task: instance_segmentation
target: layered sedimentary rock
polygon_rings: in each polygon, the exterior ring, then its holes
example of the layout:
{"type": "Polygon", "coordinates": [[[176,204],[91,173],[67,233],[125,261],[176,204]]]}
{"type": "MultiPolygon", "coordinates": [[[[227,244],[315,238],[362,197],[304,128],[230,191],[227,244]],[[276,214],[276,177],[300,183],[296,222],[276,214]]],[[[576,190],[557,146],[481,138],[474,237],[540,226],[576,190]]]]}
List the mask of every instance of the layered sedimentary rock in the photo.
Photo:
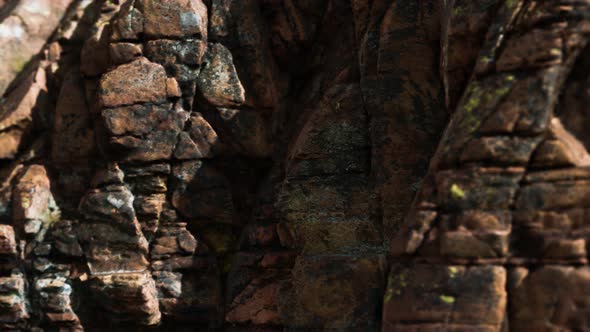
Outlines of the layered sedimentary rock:
{"type": "Polygon", "coordinates": [[[449,328],[499,331],[508,328],[512,331],[550,329],[578,330],[588,328],[585,318],[588,309],[584,301],[572,306],[567,304],[586,293],[588,283],[586,267],[563,266],[569,264],[587,264],[585,212],[588,205],[587,179],[589,155],[582,142],[564,128],[555,110],[560,92],[577,58],[585,48],[589,34],[587,18],[590,6],[583,1],[505,2],[499,10],[476,62],[474,73],[453,116],[431,163],[429,173],[402,230],[392,242],[392,253],[397,260],[391,272],[384,303],[384,329],[388,331],[449,328]]]}
{"type": "Polygon", "coordinates": [[[7,45],[0,53],[0,62],[7,67],[0,80],[0,330],[160,330],[297,331],[580,330],[588,329],[588,215],[590,178],[587,129],[589,3],[581,0],[425,0],[323,0],[319,1],[223,0],[152,0],[0,1],[0,37],[7,45]]]}

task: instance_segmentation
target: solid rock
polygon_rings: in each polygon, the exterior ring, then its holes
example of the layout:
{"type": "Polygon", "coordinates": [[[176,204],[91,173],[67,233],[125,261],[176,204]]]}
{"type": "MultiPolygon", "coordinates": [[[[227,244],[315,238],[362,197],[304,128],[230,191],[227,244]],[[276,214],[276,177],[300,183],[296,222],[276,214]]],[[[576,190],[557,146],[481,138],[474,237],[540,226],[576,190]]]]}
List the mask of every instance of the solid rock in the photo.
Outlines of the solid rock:
{"type": "Polygon", "coordinates": [[[523,138],[504,136],[499,136],[495,137],[483,137],[471,140],[464,149],[460,158],[461,162],[479,162],[488,165],[510,165],[514,166],[527,164],[533,151],[538,145],[540,138],[523,138]]]}
{"type": "Polygon", "coordinates": [[[144,136],[152,132],[156,131],[162,127],[162,122],[169,120],[177,120],[179,122],[171,123],[172,127],[181,130],[184,123],[181,117],[175,119],[173,116],[176,112],[170,109],[170,104],[165,105],[136,105],[105,109],[101,113],[106,128],[111,135],[116,136],[128,135],[137,136],[144,136]]]}
{"type": "Polygon", "coordinates": [[[518,183],[525,170],[517,168],[500,169],[502,168],[469,168],[469,169],[453,171],[441,171],[436,176],[438,196],[439,203],[447,209],[451,210],[456,209],[468,210],[473,209],[482,209],[486,210],[505,209],[511,205],[518,188],[518,183]]]}
{"type": "Polygon", "coordinates": [[[5,329],[12,329],[24,323],[24,320],[29,319],[29,313],[27,308],[26,299],[25,286],[26,280],[24,275],[20,273],[13,273],[9,276],[5,277],[0,277],[0,328],[5,329]]]}
{"type": "Polygon", "coordinates": [[[104,24],[97,24],[91,37],[86,40],[80,54],[81,59],[80,70],[84,76],[93,77],[98,76],[106,72],[110,65],[109,36],[108,25],[104,24]]]}
{"type": "Polygon", "coordinates": [[[97,188],[113,184],[123,184],[124,174],[116,163],[110,163],[104,168],[98,169],[95,174],[91,183],[92,188],[97,188]]]}
{"type": "Polygon", "coordinates": [[[4,65],[0,75],[0,96],[4,94],[8,86],[30,60],[35,55],[39,53],[48,39],[56,28],[72,1],[73,0],[25,0],[19,2],[14,11],[0,22],[0,43],[2,47],[0,50],[0,62],[4,65]]]}
{"type": "Polygon", "coordinates": [[[130,62],[143,55],[142,49],[141,45],[134,44],[132,43],[123,42],[119,43],[111,43],[109,49],[110,58],[113,64],[118,65],[130,62]]]}
{"type": "Polygon", "coordinates": [[[510,275],[510,329],[516,331],[527,331],[543,329],[578,330],[590,329],[590,323],[587,318],[590,307],[588,300],[590,292],[590,270],[586,267],[577,267],[554,266],[548,265],[538,269],[529,271],[523,268],[516,269],[510,275]]]}
{"type": "Polygon", "coordinates": [[[215,106],[226,107],[239,106],[245,102],[245,91],[240,81],[233,63],[233,59],[229,50],[222,45],[217,43],[210,43],[204,60],[205,64],[197,80],[197,84],[198,88],[208,102],[215,106]]]}
{"type": "Polygon", "coordinates": [[[18,232],[23,231],[27,234],[37,233],[42,226],[47,227],[54,221],[59,219],[60,213],[52,194],[50,184],[50,180],[47,174],[45,167],[41,165],[30,165],[20,178],[13,190],[14,203],[13,206],[13,217],[18,232]]]}
{"type": "Polygon", "coordinates": [[[17,85],[4,99],[0,101],[0,159],[13,159],[19,151],[28,131],[28,129],[33,119],[35,109],[42,108],[40,97],[46,90],[46,76],[43,66],[37,65],[31,69],[17,85]]]}
{"type": "Polygon", "coordinates": [[[44,318],[48,324],[57,325],[78,325],[79,321],[78,317],[72,309],[71,297],[72,291],[72,287],[65,277],[57,276],[47,273],[35,279],[33,288],[39,299],[39,306],[44,318]]]}
{"type": "Polygon", "coordinates": [[[166,91],[167,95],[169,98],[174,97],[181,97],[182,93],[179,85],[175,78],[168,78],[166,84],[166,91]]]}
{"type": "Polygon", "coordinates": [[[163,0],[138,0],[137,5],[143,14],[144,29],[143,31],[146,36],[151,39],[159,39],[169,37],[184,38],[195,38],[207,40],[207,8],[201,0],[175,0],[171,1],[163,0]]]}
{"type": "MultiPolygon", "coordinates": [[[[421,322],[411,324],[427,324],[443,323],[451,325],[457,324],[474,330],[490,325],[499,330],[504,319],[507,301],[506,286],[506,272],[503,267],[491,266],[477,266],[473,267],[417,264],[413,266],[394,265],[390,274],[384,301],[384,321],[385,331],[397,331],[396,327],[411,322],[421,322]]],[[[420,325],[415,330],[420,330],[420,325]]]]}
{"type": "Polygon", "coordinates": [[[47,240],[53,242],[52,248],[59,254],[68,256],[77,257],[83,256],[83,252],[79,242],[78,241],[78,237],[76,231],[78,224],[68,220],[61,220],[52,225],[48,235],[47,240]]]}
{"type": "Polygon", "coordinates": [[[143,33],[144,19],[143,15],[136,7],[136,0],[131,0],[125,2],[121,7],[119,12],[112,22],[112,33],[111,38],[113,41],[126,40],[135,40],[139,39],[141,33],[143,33]]]}
{"type": "Polygon", "coordinates": [[[486,32],[495,12],[492,8],[498,5],[499,0],[458,0],[456,1],[445,1],[442,16],[442,47],[441,64],[445,90],[447,107],[452,112],[459,100],[472,71],[480,49],[485,39],[486,32]]]}
{"type": "Polygon", "coordinates": [[[93,189],[87,192],[80,203],[80,212],[88,219],[100,221],[111,221],[110,224],[119,227],[130,234],[139,234],[136,225],[135,212],[133,206],[133,195],[124,185],[112,185],[102,189],[93,189]]]}
{"type": "Polygon", "coordinates": [[[160,323],[161,315],[159,309],[157,293],[155,283],[150,274],[146,273],[120,273],[111,275],[95,276],[90,281],[90,289],[94,293],[103,309],[111,314],[116,321],[121,322],[134,323],[144,325],[154,325],[160,323]]]}
{"type": "Polygon", "coordinates": [[[590,156],[582,143],[569,132],[565,129],[558,118],[553,118],[549,126],[550,132],[550,139],[545,140],[539,147],[535,153],[532,162],[532,166],[540,167],[551,166],[555,167],[560,166],[566,167],[571,166],[590,166],[590,156]]]}
{"type": "Polygon", "coordinates": [[[548,183],[541,182],[529,184],[522,187],[519,196],[516,201],[516,207],[523,210],[532,209],[558,209],[569,208],[579,206],[588,206],[590,203],[590,181],[557,181],[548,183]]]}
{"type": "Polygon", "coordinates": [[[186,132],[181,133],[175,153],[175,157],[179,159],[196,159],[211,158],[213,155],[213,150],[218,142],[218,138],[216,133],[208,122],[204,119],[200,113],[192,113],[190,120],[190,127],[187,134],[186,132]]]}
{"type": "Polygon", "coordinates": [[[130,63],[121,65],[102,76],[100,82],[99,99],[102,107],[111,107],[136,104],[137,103],[162,103],[166,101],[166,72],[162,66],[151,62],[145,58],[140,58],[130,63]]]}
{"type": "Polygon", "coordinates": [[[519,38],[513,38],[508,41],[500,57],[497,62],[497,70],[502,71],[513,70],[519,68],[533,68],[541,66],[547,66],[560,63],[562,59],[562,53],[563,41],[558,30],[550,30],[536,29],[519,38]]]}
{"type": "Polygon", "coordinates": [[[280,280],[276,281],[271,278],[265,279],[260,278],[252,280],[240,294],[234,298],[229,310],[225,317],[227,322],[240,324],[250,323],[258,325],[271,324],[281,324],[281,318],[278,308],[280,289],[282,284],[280,280]]]}
{"type": "Polygon", "coordinates": [[[152,61],[160,64],[168,68],[174,68],[173,65],[177,64],[181,64],[193,67],[200,66],[207,47],[207,43],[201,40],[195,40],[193,39],[181,40],[159,39],[157,40],[150,40],[145,44],[146,56],[152,61]]]}
{"type": "Polygon", "coordinates": [[[386,266],[385,257],[378,255],[368,255],[360,257],[320,255],[322,256],[299,256],[292,271],[292,283],[299,287],[292,289],[292,294],[287,287],[279,294],[281,322],[285,325],[286,321],[293,328],[301,328],[348,329],[352,330],[376,328],[375,319],[379,313],[378,304],[369,299],[374,295],[382,294],[382,288],[385,281],[384,274],[386,266]]]}
{"type": "Polygon", "coordinates": [[[173,155],[179,132],[184,128],[184,124],[188,117],[188,113],[182,110],[171,110],[168,105],[135,105],[102,110],[102,116],[107,130],[113,136],[110,141],[113,147],[121,151],[113,151],[120,159],[128,161],[149,161],[169,159],[173,155]]]}
{"type": "Polygon", "coordinates": [[[11,225],[0,225],[0,270],[9,269],[13,266],[18,253],[17,252],[17,248],[14,230],[11,225]]]}

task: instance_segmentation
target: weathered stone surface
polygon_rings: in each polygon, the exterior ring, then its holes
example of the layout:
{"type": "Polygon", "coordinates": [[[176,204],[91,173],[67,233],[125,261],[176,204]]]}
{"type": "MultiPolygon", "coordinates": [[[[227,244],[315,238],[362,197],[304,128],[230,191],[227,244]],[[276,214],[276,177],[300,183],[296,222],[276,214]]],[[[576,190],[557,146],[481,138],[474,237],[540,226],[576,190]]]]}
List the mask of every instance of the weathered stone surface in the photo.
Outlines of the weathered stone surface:
{"type": "Polygon", "coordinates": [[[145,58],[140,58],[128,64],[124,64],[105,74],[100,81],[100,88],[99,99],[102,106],[107,107],[130,105],[137,103],[162,103],[166,101],[166,74],[164,69],[161,65],[153,63],[145,58]]]}
{"type": "Polygon", "coordinates": [[[456,106],[468,81],[476,61],[480,48],[485,40],[485,35],[489,25],[496,12],[501,1],[495,0],[479,0],[475,1],[453,0],[442,2],[444,7],[442,13],[442,39],[441,70],[443,78],[447,108],[452,112],[456,106]]]}
{"type": "Polygon", "coordinates": [[[140,9],[143,15],[143,32],[147,37],[152,39],[166,37],[192,37],[207,40],[207,8],[201,0],[177,0],[173,1],[159,0],[138,0],[137,5],[140,9]]]}
{"type": "Polygon", "coordinates": [[[67,165],[85,163],[88,158],[90,158],[95,148],[95,135],[90,116],[90,111],[86,101],[85,93],[82,79],[78,71],[72,71],[66,77],[61,89],[57,103],[55,113],[55,118],[52,136],[52,162],[58,165],[67,165]]]}
{"type": "Polygon", "coordinates": [[[113,41],[126,40],[138,40],[144,29],[144,16],[137,8],[138,1],[132,0],[124,2],[119,11],[112,21],[112,32],[110,37],[113,41]]]}
{"type": "Polygon", "coordinates": [[[198,88],[208,102],[213,105],[223,107],[239,106],[245,102],[245,92],[234,66],[232,55],[226,47],[218,43],[209,43],[207,51],[204,60],[205,64],[199,75],[197,82],[198,88]]]}
{"type": "Polygon", "coordinates": [[[122,42],[120,43],[111,43],[109,49],[109,56],[113,64],[117,65],[126,63],[130,62],[143,55],[142,47],[143,46],[131,43],[122,42]]]}
{"type": "Polygon", "coordinates": [[[236,323],[252,323],[257,325],[274,324],[281,324],[280,315],[278,309],[279,298],[281,285],[281,281],[272,280],[275,278],[262,279],[254,279],[242,292],[241,294],[235,297],[225,318],[227,322],[236,323]]]}
{"type": "Polygon", "coordinates": [[[33,236],[37,234],[42,228],[47,229],[49,225],[59,218],[60,212],[57,206],[51,191],[50,182],[46,169],[41,165],[30,165],[21,176],[13,190],[14,203],[13,208],[13,217],[18,233],[33,236]]]}
{"type": "Polygon", "coordinates": [[[0,270],[9,270],[15,266],[16,260],[18,254],[16,241],[14,229],[8,225],[0,225],[0,270]]]}
{"type": "Polygon", "coordinates": [[[24,327],[25,320],[29,318],[29,312],[26,305],[25,284],[25,276],[21,273],[14,273],[6,277],[0,277],[0,327],[4,329],[17,329],[20,327],[24,327]]]}
{"type": "Polygon", "coordinates": [[[17,86],[6,95],[4,99],[0,101],[0,159],[13,159],[25,143],[26,135],[31,131],[31,127],[36,107],[43,105],[42,96],[46,88],[46,75],[42,66],[38,65],[31,68],[24,78],[17,82],[17,86]]]}
{"type": "MultiPolygon", "coordinates": [[[[0,330],[186,330],[271,331],[294,330],[491,331],[538,329],[584,330],[587,326],[585,294],[590,234],[588,142],[585,130],[590,5],[585,1],[411,0],[388,1],[158,0],[76,1],[29,71],[13,82],[0,108],[0,198],[0,330]],[[390,246],[392,270],[389,291],[385,290],[386,249],[390,246]]],[[[18,18],[18,8],[32,4],[26,0],[5,4],[0,0],[0,40],[13,32],[1,28],[18,18]]]]}
{"type": "Polygon", "coordinates": [[[59,23],[72,1],[70,0],[27,0],[19,2],[14,10],[0,22],[0,42],[3,46],[0,52],[0,61],[3,65],[2,75],[0,73],[0,96],[4,94],[9,85],[23,69],[33,56],[40,52],[47,40],[59,23]]]}
{"type": "Polygon", "coordinates": [[[148,251],[148,244],[142,232],[133,207],[133,196],[127,188],[121,185],[113,185],[100,189],[90,190],[83,198],[80,204],[80,211],[87,219],[79,228],[79,239],[85,246],[85,253],[90,271],[97,274],[142,271],[146,269],[148,262],[145,256],[148,251]]]}
{"type": "Polygon", "coordinates": [[[193,113],[190,118],[190,126],[187,132],[183,132],[180,134],[178,143],[174,155],[178,159],[200,159],[213,157],[215,148],[218,143],[218,138],[217,134],[208,122],[198,113],[193,113]]]}
{"type": "Polygon", "coordinates": [[[128,161],[149,161],[169,159],[173,153],[177,142],[178,136],[189,116],[187,111],[170,109],[170,105],[163,105],[141,104],[136,105],[105,109],[101,112],[107,131],[111,136],[110,143],[113,149],[113,154],[118,155],[120,159],[128,161]]]}
{"type": "Polygon", "coordinates": [[[95,276],[90,281],[90,287],[96,297],[96,299],[113,318],[120,322],[131,322],[138,323],[142,325],[155,325],[160,322],[161,316],[159,309],[156,286],[154,281],[148,273],[120,273],[101,276],[95,276]]]}
{"type": "Polygon", "coordinates": [[[299,257],[292,271],[292,282],[295,286],[292,291],[280,294],[280,305],[279,309],[285,323],[294,328],[346,329],[367,328],[372,330],[375,326],[374,320],[378,313],[379,304],[372,301],[371,297],[381,293],[384,282],[383,270],[385,266],[384,256],[371,256],[354,258],[343,256],[335,256],[299,257]]]}
{"type": "Polygon", "coordinates": [[[510,272],[510,329],[516,331],[525,331],[541,329],[556,329],[579,330],[587,329],[589,325],[588,318],[589,309],[588,296],[590,289],[590,272],[587,267],[579,267],[547,266],[536,270],[530,271],[524,268],[517,268],[510,272]]]}
{"type": "Polygon", "coordinates": [[[174,65],[181,64],[191,66],[200,66],[207,47],[207,43],[201,40],[189,39],[188,37],[187,40],[181,40],[161,39],[148,41],[145,45],[146,56],[152,61],[161,64],[166,67],[173,69],[174,65]]]}
{"type": "Polygon", "coordinates": [[[396,265],[392,268],[384,300],[384,331],[396,331],[396,326],[405,324],[414,325],[416,321],[425,324],[445,323],[452,325],[464,325],[475,329],[480,328],[493,327],[495,331],[500,329],[504,319],[507,301],[506,286],[506,272],[504,268],[491,266],[472,267],[436,265],[424,265],[419,264],[411,266],[396,265]]]}
{"type": "Polygon", "coordinates": [[[234,208],[229,183],[226,177],[214,168],[206,161],[188,161],[179,164],[173,168],[173,173],[174,183],[172,195],[172,203],[174,207],[178,209],[180,213],[186,217],[199,222],[233,223],[233,216],[234,208]]]}

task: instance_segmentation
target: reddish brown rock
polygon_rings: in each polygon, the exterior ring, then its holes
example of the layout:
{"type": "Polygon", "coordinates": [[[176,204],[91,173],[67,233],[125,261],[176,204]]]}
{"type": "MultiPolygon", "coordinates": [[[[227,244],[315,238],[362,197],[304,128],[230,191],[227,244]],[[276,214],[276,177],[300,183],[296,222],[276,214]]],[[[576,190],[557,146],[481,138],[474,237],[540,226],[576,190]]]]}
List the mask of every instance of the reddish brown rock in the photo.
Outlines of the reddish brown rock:
{"type": "Polygon", "coordinates": [[[131,43],[122,42],[120,43],[111,43],[109,49],[109,57],[113,64],[117,65],[126,63],[130,62],[143,55],[142,47],[143,46],[131,43]]]}
{"type": "Polygon", "coordinates": [[[485,40],[485,35],[489,25],[501,1],[495,0],[479,0],[475,1],[465,0],[442,1],[444,7],[442,13],[442,41],[441,68],[444,84],[447,108],[453,112],[469,79],[481,46],[485,40]]]}
{"type": "Polygon", "coordinates": [[[235,297],[225,318],[227,322],[236,323],[252,323],[257,325],[274,324],[278,324],[281,322],[277,304],[279,301],[279,292],[281,285],[281,281],[266,280],[260,279],[255,279],[243,290],[241,294],[235,297]]]}
{"type": "Polygon", "coordinates": [[[131,105],[137,103],[162,103],[166,101],[166,74],[164,68],[160,65],[151,62],[144,58],[140,58],[128,64],[124,64],[107,73],[101,78],[99,99],[102,107],[111,107],[127,105],[131,105]]]}
{"type": "Polygon", "coordinates": [[[17,254],[18,256],[15,234],[12,226],[6,225],[0,225],[0,270],[8,270],[14,267],[16,262],[17,254]]]}
{"type": "Polygon", "coordinates": [[[180,133],[179,139],[174,156],[178,159],[200,159],[213,157],[215,147],[218,145],[218,138],[217,134],[208,122],[204,119],[200,113],[194,113],[190,118],[190,126],[187,132],[180,133]]]}
{"type": "Polygon", "coordinates": [[[190,37],[207,40],[207,8],[201,0],[176,0],[172,1],[160,0],[137,0],[137,6],[143,14],[143,32],[148,38],[183,37],[190,37]]]}
{"type": "Polygon", "coordinates": [[[492,331],[499,331],[504,319],[507,301],[506,286],[506,272],[503,267],[486,266],[476,267],[422,265],[418,264],[411,266],[396,265],[392,268],[384,300],[383,318],[385,331],[396,331],[406,325],[414,326],[418,328],[424,323],[427,329],[429,324],[447,323],[451,329],[454,326],[463,326],[474,330],[488,328],[492,331]]]}
{"type": "Polygon", "coordinates": [[[48,226],[60,217],[60,211],[56,204],[51,191],[50,181],[46,169],[41,165],[31,165],[26,169],[13,190],[14,201],[13,210],[13,217],[18,233],[33,236],[43,228],[47,230],[48,226]]]}
{"type": "Polygon", "coordinates": [[[66,77],[61,89],[57,103],[55,113],[55,118],[52,136],[52,161],[57,165],[70,166],[73,164],[85,164],[94,152],[95,146],[95,135],[90,115],[90,110],[86,101],[85,93],[82,79],[78,71],[72,71],[66,77]]]}
{"type": "Polygon", "coordinates": [[[579,330],[587,329],[589,325],[588,317],[590,305],[587,300],[590,289],[590,272],[587,267],[546,266],[531,272],[524,268],[513,269],[510,274],[510,328],[515,331],[527,331],[541,329],[556,329],[579,330]]]}
{"type": "Polygon", "coordinates": [[[208,102],[215,106],[226,107],[239,106],[245,102],[245,92],[234,66],[232,55],[226,47],[221,44],[215,43],[210,43],[204,60],[205,64],[199,75],[197,82],[198,88],[208,102]]]}
{"type": "Polygon", "coordinates": [[[44,68],[38,64],[30,69],[23,78],[18,82],[16,87],[7,94],[4,100],[0,101],[0,159],[13,159],[25,143],[26,135],[30,132],[33,119],[35,112],[38,108],[44,109],[42,101],[40,97],[46,90],[46,76],[44,68]]]}
{"type": "Polygon", "coordinates": [[[19,273],[14,273],[9,276],[4,277],[0,277],[0,328],[9,330],[23,328],[25,325],[25,320],[29,318],[29,312],[26,305],[25,284],[25,279],[23,274],[19,273]]]}
{"type": "Polygon", "coordinates": [[[308,257],[299,256],[292,271],[292,282],[295,286],[291,292],[287,286],[285,291],[281,292],[279,309],[284,323],[294,328],[347,329],[367,328],[371,329],[375,328],[374,317],[376,317],[379,304],[372,301],[371,296],[381,294],[384,282],[383,271],[385,264],[384,257],[378,255],[355,258],[343,256],[327,256],[308,257]]]}
{"type": "Polygon", "coordinates": [[[116,321],[124,323],[130,322],[147,326],[159,324],[161,318],[161,314],[159,308],[155,283],[149,274],[145,273],[119,273],[92,277],[90,281],[92,290],[96,296],[97,300],[112,316],[116,321]]]}
{"type": "Polygon", "coordinates": [[[40,52],[47,40],[56,28],[72,1],[70,0],[26,0],[19,2],[14,10],[5,17],[0,23],[0,42],[3,46],[0,50],[0,61],[3,65],[2,73],[0,76],[0,95],[4,95],[8,86],[24,68],[27,63],[31,60],[33,56],[40,52]]]}

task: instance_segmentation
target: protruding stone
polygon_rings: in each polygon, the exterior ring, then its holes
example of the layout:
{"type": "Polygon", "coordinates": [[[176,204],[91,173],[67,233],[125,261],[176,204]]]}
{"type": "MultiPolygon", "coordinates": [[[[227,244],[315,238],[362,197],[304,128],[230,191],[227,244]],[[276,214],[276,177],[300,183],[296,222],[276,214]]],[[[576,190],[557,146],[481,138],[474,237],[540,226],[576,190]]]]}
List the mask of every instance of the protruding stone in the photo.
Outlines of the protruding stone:
{"type": "Polygon", "coordinates": [[[146,36],[151,39],[159,39],[168,37],[181,38],[195,38],[205,40],[207,39],[207,28],[208,24],[207,17],[207,8],[201,0],[175,0],[171,1],[165,0],[139,0],[137,5],[143,14],[144,29],[143,31],[146,36]]]}
{"type": "Polygon", "coordinates": [[[33,68],[17,84],[17,86],[2,100],[0,100],[0,159],[13,159],[21,149],[34,117],[34,112],[36,108],[41,108],[43,99],[39,98],[46,90],[46,76],[44,68],[38,64],[33,68]]]}
{"type": "Polygon", "coordinates": [[[13,209],[13,217],[17,228],[17,232],[23,232],[29,235],[33,235],[39,231],[41,227],[48,228],[51,223],[59,219],[60,212],[51,193],[50,180],[47,174],[45,167],[41,165],[30,165],[20,178],[17,185],[13,189],[14,202],[13,209]]]}
{"type": "Polygon", "coordinates": [[[145,58],[140,58],[128,64],[124,64],[105,74],[100,81],[99,99],[102,107],[111,107],[136,104],[137,103],[162,103],[166,101],[166,72],[162,66],[151,62],[145,58]]]}
{"type": "Polygon", "coordinates": [[[204,60],[205,64],[198,78],[197,82],[198,88],[209,103],[216,106],[225,107],[239,106],[245,102],[245,91],[240,81],[236,70],[233,63],[233,59],[229,50],[222,45],[217,43],[210,43],[204,60]]]}
{"type": "Polygon", "coordinates": [[[18,254],[16,240],[14,231],[12,226],[6,225],[0,225],[0,271],[3,270],[13,268],[18,254]]]}
{"type": "Polygon", "coordinates": [[[49,38],[56,28],[69,6],[74,1],[70,0],[24,0],[17,3],[16,7],[12,13],[6,13],[2,12],[2,22],[0,22],[0,61],[3,65],[0,75],[0,96],[3,96],[8,86],[23,69],[26,64],[31,60],[33,56],[39,53],[49,38]]]}
{"type": "Polygon", "coordinates": [[[112,32],[111,39],[115,41],[124,40],[137,40],[143,32],[144,26],[144,18],[142,13],[137,9],[136,0],[130,0],[123,3],[118,14],[114,19],[112,25],[112,32]]]}
{"type": "Polygon", "coordinates": [[[13,273],[9,276],[5,277],[0,277],[0,328],[5,329],[12,329],[22,327],[24,327],[25,320],[29,318],[29,313],[27,308],[25,288],[26,279],[24,275],[20,273],[13,273]]]}
{"type": "Polygon", "coordinates": [[[103,275],[93,277],[90,281],[90,288],[99,303],[105,311],[110,313],[112,318],[121,323],[131,323],[149,326],[159,324],[161,317],[159,309],[156,286],[154,281],[149,273],[118,273],[116,274],[103,275]]]}

